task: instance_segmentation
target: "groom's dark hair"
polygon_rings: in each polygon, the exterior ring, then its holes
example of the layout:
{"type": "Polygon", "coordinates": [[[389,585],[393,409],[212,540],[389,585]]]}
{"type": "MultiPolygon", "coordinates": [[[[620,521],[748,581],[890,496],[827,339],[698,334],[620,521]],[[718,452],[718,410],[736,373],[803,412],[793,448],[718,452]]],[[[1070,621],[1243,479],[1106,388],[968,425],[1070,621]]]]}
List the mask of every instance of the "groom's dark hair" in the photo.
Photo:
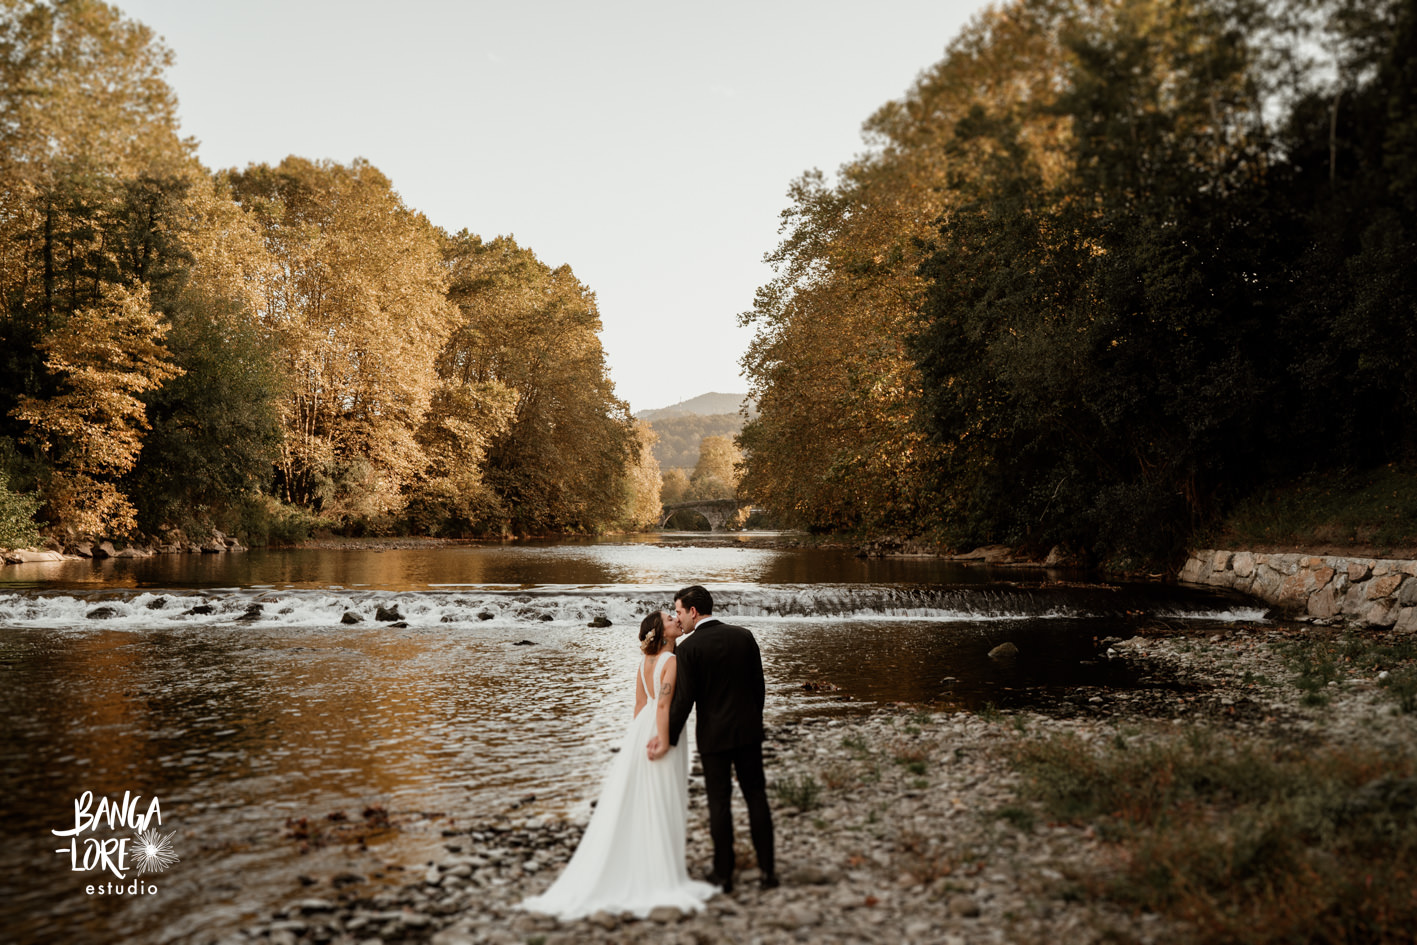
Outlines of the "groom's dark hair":
{"type": "Polygon", "coordinates": [[[685,609],[696,609],[700,615],[711,615],[713,608],[713,601],[710,592],[702,586],[694,585],[682,589],[675,594],[674,600],[682,603],[685,609]]]}

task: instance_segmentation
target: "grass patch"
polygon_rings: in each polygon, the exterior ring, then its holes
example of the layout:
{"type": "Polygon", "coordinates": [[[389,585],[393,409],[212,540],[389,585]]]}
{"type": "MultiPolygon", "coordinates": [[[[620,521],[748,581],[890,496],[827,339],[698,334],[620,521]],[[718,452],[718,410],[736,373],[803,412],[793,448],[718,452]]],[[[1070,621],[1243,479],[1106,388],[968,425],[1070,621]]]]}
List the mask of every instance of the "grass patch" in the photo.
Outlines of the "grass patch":
{"type": "Polygon", "coordinates": [[[871,755],[871,751],[870,747],[864,738],[858,735],[848,735],[843,738],[842,743],[842,747],[850,751],[859,758],[863,759],[867,758],[871,755]]]}
{"type": "Polygon", "coordinates": [[[1004,820],[1011,824],[1017,829],[1025,833],[1032,832],[1037,822],[1037,815],[1031,808],[1015,805],[1009,805],[997,810],[996,815],[999,819],[1004,820]]]}
{"type": "Polygon", "coordinates": [[[1355,632],[1325,633],[1315,631],[1285,642],[1280,649],[1288,666],[1295,674],[1294,683],[1304,694],[1302,701],[1310,705],[1326,705],[1331,682],[1341,685],[1352,677],[1371,679],[1386,670],[1389,676],[1380,683],[1402,712],[1409,713],[1417,712],[1417,638],[1376,633],[1364,634],[1355,632]]]}
{"type": "Polygon", "coordinates": [[[1132,907],[1164,913],[1191,925],[1199,942],[1253,945],[1334,942],[1409,943],[1417,918],[1417,762],[1410,756],[1357,749],[1306,751],[1229,739],[1195,731],[1138,745],[1089,745],[1072,736],[1030,740],[1014,746],[1012,759],[1023,777],[1022,793],[1054,820],[1093,826],[1115,851],[1115,867],[1083,880],[1090,892],[1132,907]]]}
{"type": "Polygon", "coordinates": [[[821,806],[821,787],[816,780],[809,775],[791,777],[773,784],[774,797],[784,806],[792,806],[803,812],[811,811],[821,806]]]}
{"type": "Polygon", "coordinates": [[[1417,465],[1393,463],[1372,470],[1332,472],[1310,476],[1295,482],[1266,488],[1239,502],[1212,538],[1247,545],[1285,545],[1310,549],[1314,545],[1400,547],[1417,546],[1417,465]]]}
{"type": "Polygon", "coordinates": [[[917,743],[898,740],[891,745],[890,753],[895,763],[901,766],[909,773],[919,776],[927,773],[929,764],[929,752],[927,747],[917,743]]]}
{"type": "Polygon", "coordinates": [[[819,772],[826,787],[834,790],[851,786],[857,780],[858,774],[857,768],[849,763],[833,762],[820,768],[819,772]]]}

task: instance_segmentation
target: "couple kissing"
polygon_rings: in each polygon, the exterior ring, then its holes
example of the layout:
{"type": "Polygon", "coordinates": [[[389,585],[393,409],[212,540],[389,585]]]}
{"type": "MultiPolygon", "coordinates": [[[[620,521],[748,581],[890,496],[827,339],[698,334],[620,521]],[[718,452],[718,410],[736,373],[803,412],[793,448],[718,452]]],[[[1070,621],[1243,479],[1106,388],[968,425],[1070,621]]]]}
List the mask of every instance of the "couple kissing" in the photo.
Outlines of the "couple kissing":
{"type": "Polygon", "coordinates": [[[673,612],[661,611],[646,615],[638,631],[642,657],[636,674],[634,715],[605,777],[594,811],[573,857],[546,893],[523,900],[519,908],[572,920],[600,911],[645,916],[661,905],[697,912],[715,892],[732,892],[734,867],[732,783],[735,774],[747,806],[752,841],[764,888],[776,887],[773,824],[767,799],[762,754],[765,684],[759,647],[749,630],[714,618],[712,595],[696,584],[676,592],[673,612]],[[714,862],[701,881],[690,878],[685,860],[689,762],[681,736],[691,710],[697,710],[695,733],[708,803],[714,862]]]}

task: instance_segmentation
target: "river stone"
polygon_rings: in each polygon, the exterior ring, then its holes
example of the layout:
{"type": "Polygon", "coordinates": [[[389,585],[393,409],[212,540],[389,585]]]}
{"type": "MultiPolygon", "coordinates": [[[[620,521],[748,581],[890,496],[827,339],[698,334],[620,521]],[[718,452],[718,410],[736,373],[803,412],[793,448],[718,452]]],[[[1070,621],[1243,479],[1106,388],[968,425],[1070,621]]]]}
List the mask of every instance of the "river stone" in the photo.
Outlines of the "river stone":
{"type": "Polygon", "coordinates": [[[486,611],[482,611],[477,614],[477,618],[482,621],[492,620],[496,617],[492,612],[486,611]]]}
{"type": "Polygon", "coordinates": [[[589,628],[607,628],[613,625],[611,621],[606,616],[600,615],[592,619],[587,625],[589,628]]]}
{"type": "Polygon", "coordinates": [[[681,917],[681,912],[678,908],[671,906],[658,906],[651,910],[647,916],[648,920],[660,924],[668,924],[678,922],[681,917]]]}
{"type": "Polygon", "coordinates": [[[5,556],[6,560],[16,564],[55,561],[63,560],[63,553],[47,550],[18,549],[7,552],[5,556]]]}
{"type": "Polygon", "coordinates": [[[598,910],[589,916],[587,921],[591,924],[599,927],[607,931],[612,931],[618,926],[619,922],[616,916],[604,910],[598,910]]]}
{"type": "Polygon", "coordinates": [[[93,547],[93,557],[98,558],[106,558],[113,557],[116,553],[113,544],[108,541],[104,541],[93,547]]]}
{"type": "Polygon", "coordinates": [[[148,610],[159,610],[165,608],[165,607],[169,599],[164,596],[160,596],[148,602],[146,606],[148,610]]]}
{"type": "Polygon", "coordinates": [[[104,606],[96,608],[88,612],[85,616],[89,619],[99,620],[104,619],[110,619],[121,615],[120,611],[113,607],[104,606]]]}
{"type": "Polygon", "coordinates": [[[474,938],[470,931],[453,928],[448,928],[437,932],[430,940],[430,945],[474,945],[479,940],[474,938]]]}
{"type": "Polygon", "coordinates": [[[789,885],[797,886],[828,885],[836,881],[835,877],[827,871],[815,866],[803,866],[792,871],[786,878],[789,885]]]}
{"type": "Polygon", "coordinates": [[[952,915],[964,917],[976,917],[980,915],[980,908],[977,902],[971,897],[962,894],[953,896],[949,901],[949,910],[952,915]]]}
{"type": "Polygon", "coordinates": [[[208,615],[214,612],[214,607],[209,604],[199,604],[183,612],[183,616],[190,615],[208,615]]]}
{"type": "Polygon", "coordinates": [[[990,650],[987,654],[989,658],[999,662],[1004,662],[1016,659],[1019,654],[1019,650],[1014,643],[1006,641],[990,650]]]}
{"type": "Polygon", "coordinates": [[[1365,610],[1362,616],[1363,622],[1371,626],[1377,626],[1388,627],[1393,626],[1397,618],[1398,610],[1389,600],[1378,600],[1365,610]]]}
{"type": "Polygon", "coordinates": [[[817,925],[822,921],[820,913],[805,905],[790,905],[768,919],[767,924],[786,930],[790,930],[817,925]]]}
{"type": "Polygon", "coordinates": [[[387,607],[381,604],[377,607],[375,620],[381,622],[389,622],[400,621],[404,619],[400,612],[397,604],[387,607]]]}
{"type": "Polygon", "coordinates": [[[524,639],[512,644],[518,646],[523,646],[536,645],[534,641],[524,639]]]}
{"type": "Polygon", "coordinates": [[[365,620],[361,615],[352,611],[346,611],[341,618],[341,623],[349,625],[361,623],[365,620]]]}
{"type": "Polygon", "coordinates": [[[263,605],[259,603],[253,603],[248,605],[245,611],[237,620],[242,621],[252,621],[260,619],[263,614],[263,605]]]}

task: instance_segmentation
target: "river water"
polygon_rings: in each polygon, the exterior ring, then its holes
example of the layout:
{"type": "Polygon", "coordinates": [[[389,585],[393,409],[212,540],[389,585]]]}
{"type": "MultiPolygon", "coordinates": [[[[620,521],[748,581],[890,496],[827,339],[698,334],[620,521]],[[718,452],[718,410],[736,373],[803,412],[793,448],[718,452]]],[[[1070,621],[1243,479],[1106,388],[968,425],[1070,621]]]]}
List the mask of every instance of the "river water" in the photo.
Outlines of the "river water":
{"type": "Polygon", "coordinates": [[[690,582],[710,586],[718,615],[752,627],[764,653],[769,722],[806,714],[856,712],[890,701],[951,710],[1026,700],[1030,693],[1078,684],[1128,686],[1126,667],[1099,656],[1099,640],[1129,636],[1142,621],[1218,623],[1263,620],[1264,610],[1242,600],[1182,587],[1069,584],[1050,572],[990,571],[926,559],[857,559],[848,552],[774,548],[771,536],[666,534],[638,539],[531,544],[434,546],[407,550],[303,550],[34,564],[0,569],[0,785],[8,837],[0,847],[0,939],[22,943],[204,943],[305,893],[298,877],[359,876],[359,890],[416,876],[450,829],[510,812],[520,817],[585,816],[610,752],[630,715],[638,620],[690,582]],[[121,808],[125,792],[140,816],[159,801],[147,838],[159,844],[149,872],[138,873],[133,818],[90,821],[101,799],[121,808]],[[986,654],[1004,640],[1019,646],[1018,660],[1002,666],[986,654]],[[400,620],[379,620],[379,608],[397,608],[400,620]]]}

